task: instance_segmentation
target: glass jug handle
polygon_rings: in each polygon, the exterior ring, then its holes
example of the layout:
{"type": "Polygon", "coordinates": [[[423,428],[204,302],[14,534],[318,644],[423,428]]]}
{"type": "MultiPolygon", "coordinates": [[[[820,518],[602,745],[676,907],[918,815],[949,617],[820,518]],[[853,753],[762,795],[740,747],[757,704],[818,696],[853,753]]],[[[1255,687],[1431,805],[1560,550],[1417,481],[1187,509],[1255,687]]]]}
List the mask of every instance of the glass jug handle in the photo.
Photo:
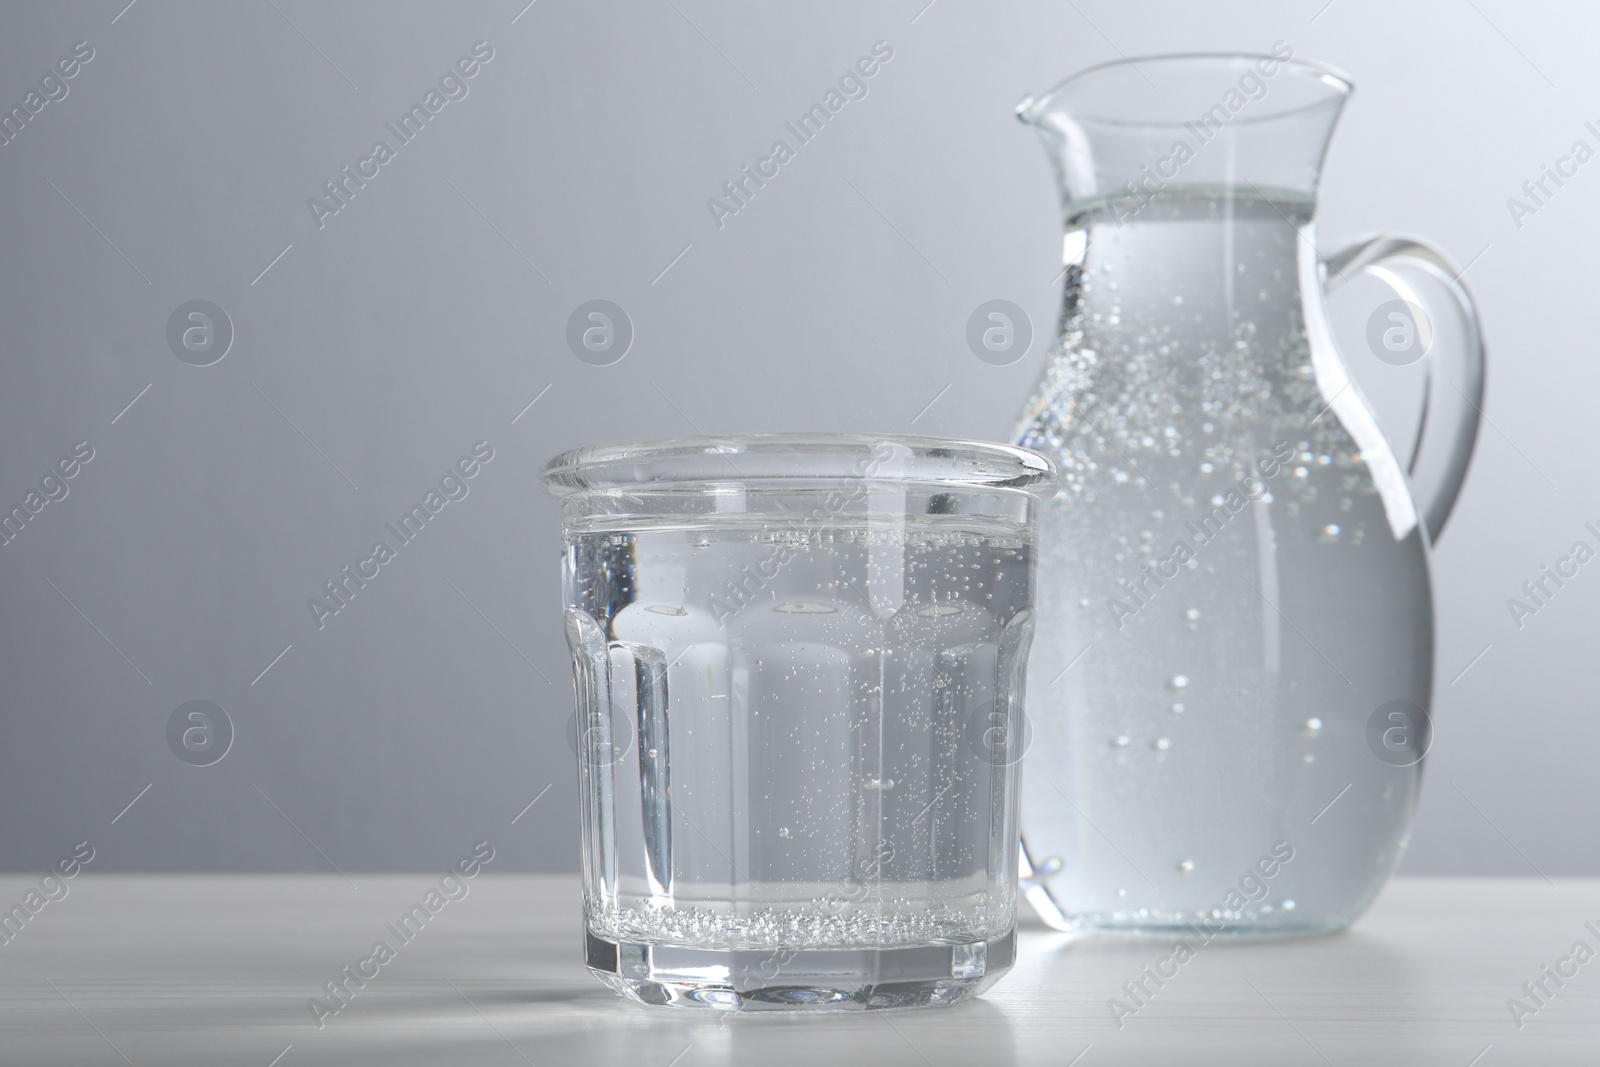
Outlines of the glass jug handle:
{"type": "Polygon", "coordinates": [[[1386,314],[1381,307],[1369,327],[1369,341],[1379,358],[1396,365],[1417,361],[1411,346],[1420,346],[1425,377],[1423,404],[1408,469],[1414,494],[1424,517],[1431,544],[1436,542],[1455,503],[1467,471],[1482,418],[1486,358],[1479,316],[1474,300],[1461,279],[1461,271],[1439,250],[1415,237],[1379,236],[1358,242],[1323,260],[1324,291],[1330,294],[1362,271],[1371,274],[1393,289],[1398,299],[1386,314]]]}

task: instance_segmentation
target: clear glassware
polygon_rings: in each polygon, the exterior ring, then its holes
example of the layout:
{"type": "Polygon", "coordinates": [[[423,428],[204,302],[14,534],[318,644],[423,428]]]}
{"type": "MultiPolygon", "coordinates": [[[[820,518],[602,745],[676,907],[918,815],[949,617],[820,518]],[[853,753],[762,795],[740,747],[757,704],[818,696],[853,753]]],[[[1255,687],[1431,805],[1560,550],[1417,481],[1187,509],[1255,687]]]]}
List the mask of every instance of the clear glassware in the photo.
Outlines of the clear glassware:
{"type": "Polygon", "coordinates": [[[1418,240],[1377,237],[1325,258],[1315,247],[1316,190],[1326,145],[1351,87],[1339,73],[1294,59],[1281,43],[1272,56],[1162,56],[1098,66],[1019,106],[1019,117],[1040,133],[1060,185],[1065,231],[1064,299],[1057,339],[1015,438],[1059,463],[1063,487],[1041,520],[1039,631],[1030,665],[1034,737],[1023,801],[1025,895],[1054,927],[1162,934],[1199,927],[1237,935],[1321,932],[1346,926],[1369,905],[1400,859],[1409,835],[1426,747],[1433,666],[1433,620],[1427,556],[1459,491],[1477,433],[1485,364],[1475,308],[1446,257],[1418,240]],[[1388,283],[1398,297],[1378,339],[1391,350],[1408,341],[1429,372],[1425,414],[1408,465],[1400,464],[1333,344],[1323,293],[1363,270],[1388,283]]]}
{"type": "Polygon", "coordinates": [[[982,992],[1013,963],[1018,863],[1016,812],[1025,660],[1032,629],[1034,489],[1055,477],[1047,459],[1012,446],[905,437],[762,435],[581,448],[550,460],[542,484],[563,501],[565,619],[577,695],[587,965],[618,994],[648,1003],[730,1008],[846,1010],[952,1003],[982,992]]]}

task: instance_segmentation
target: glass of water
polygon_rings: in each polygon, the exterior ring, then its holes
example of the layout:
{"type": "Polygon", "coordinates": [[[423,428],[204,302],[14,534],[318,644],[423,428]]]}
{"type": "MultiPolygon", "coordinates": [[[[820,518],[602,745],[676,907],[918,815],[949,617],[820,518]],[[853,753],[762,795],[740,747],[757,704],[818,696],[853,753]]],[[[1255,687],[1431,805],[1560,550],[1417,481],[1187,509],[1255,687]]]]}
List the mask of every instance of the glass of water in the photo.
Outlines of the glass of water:
{"type": "Polygon", "coordinates": [[[1013,964],[1017,890],[1017,765],[1027,742],[1022,686],[1033,623],[1035,491],[1054,482],[1052,463],[1025,448],[924,438],[842,435],[759,435],[582,448],[556,457],[543,470],[543,486],[563,500],[565,621],[576,687],[587,966],[618,994],[647,1003],[747,1009],[855,1010],[952,1003],[982,992],[1013,964]]]}

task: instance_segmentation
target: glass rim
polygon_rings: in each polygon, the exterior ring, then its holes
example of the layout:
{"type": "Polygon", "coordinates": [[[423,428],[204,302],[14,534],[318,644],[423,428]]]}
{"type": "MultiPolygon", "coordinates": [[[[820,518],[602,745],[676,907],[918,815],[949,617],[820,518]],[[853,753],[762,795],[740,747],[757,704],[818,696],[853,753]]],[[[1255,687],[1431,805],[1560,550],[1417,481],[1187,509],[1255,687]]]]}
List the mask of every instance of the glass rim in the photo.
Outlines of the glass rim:
{"type": "MultiPolygon", "coordinates": [[[[1124,57],[1093,65],[1076,72],[1042,92],[1025,96],[1016,107],[1017,118],[1024,123],[1038,124],[1047,113],[1060,106],[1073,90],[1111,74],[1142,73],[1141,67],[1211,66],[1216,68],[1250,66],[1261,60],[1273,61],[1306,81],[1320,83],[1330,91],[1327,96],[1266,114],[1237,118],[1232,121],[1248,125],[1271,122],[1341,105],[1354,91],[1354,83],[1348,74],[1336,67],[1319,61],[1297,58],[1281,59],[1273,55],[1238,52],[1186,52],[1124,57]]],[[[1189,119],[1178,117],[1170,119],[1137,119],[1101,114],[1074,114],[1076,122],[1101,126],[1158,129],[1181,128],[1189,119]]]]}
{"type": "Polygon", "coordinates": [[[556,454],[541,470],[541,485],[557,498],[590,491],[679,487],[697,491],[718,483],[793,487],[855,481],[882,481],[955,489],[1029,489],[1057,478],[1056,465],[1047,457],[1029,449],[1000,443],[924,436],[846,433],[764,433],[676,438],[585,446],[556,454]],[[875,469],[887,460],[892,466],[886,473],[875,469]],[[892,458],[883,456],[883,445],[892,449],[892,458]]]}

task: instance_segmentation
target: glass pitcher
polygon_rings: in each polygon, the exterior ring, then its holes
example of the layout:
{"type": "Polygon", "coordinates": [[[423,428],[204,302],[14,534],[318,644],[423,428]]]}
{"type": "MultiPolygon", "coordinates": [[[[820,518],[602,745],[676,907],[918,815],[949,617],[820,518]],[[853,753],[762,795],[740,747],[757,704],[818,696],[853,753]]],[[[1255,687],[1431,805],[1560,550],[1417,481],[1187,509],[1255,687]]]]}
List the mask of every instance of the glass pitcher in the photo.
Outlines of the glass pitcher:
{"type": "Polygon", "coordinates": [[[1477,437],[1485,360],[1475,308],[1453,265],[1416,239],[1375,237],[1327,257],[1315,245],[1315,198],[1324,150],[1352,85],[1338,73],[1299,60],[1281,42],[1269,56],[1195,55],[1130,60],[1093,68],[1020,105],[1019,117],[1041,135],[1060,184],[1065,228],[1064,298],[1056,340],[1015,437],[1059,462],[1063,487],[1042,518],[1037,634],[1027,680],[1033,735],[1023,787],[1024,893],[1051,926],[1151,934],[1288,934],[1338,930],[1363,912],[1396,866],[1408,840],[1428,740],[1434,633],[1427,551],[1451,511],[1477,437]],[[1370,333],[1392,364],[1425,353],[1426,405],[1407,465],[1399,461],[1335,348],[1323,294],[1363,271],[1382,279],[1398,296],[1370,333]]]}

